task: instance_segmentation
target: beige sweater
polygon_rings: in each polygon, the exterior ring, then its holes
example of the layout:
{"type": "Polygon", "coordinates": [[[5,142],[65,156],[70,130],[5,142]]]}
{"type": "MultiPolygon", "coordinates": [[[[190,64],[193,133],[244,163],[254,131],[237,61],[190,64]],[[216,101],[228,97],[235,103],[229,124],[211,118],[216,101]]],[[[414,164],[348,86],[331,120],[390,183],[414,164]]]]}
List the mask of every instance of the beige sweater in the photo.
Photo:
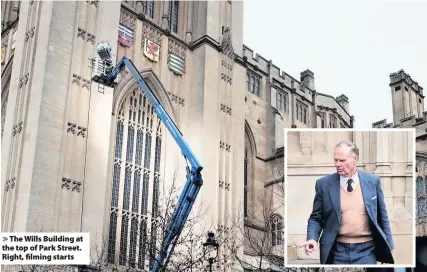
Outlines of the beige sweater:
{"type": "Polygon", "coordinates": [[[348,192],[341,187],[340,193],[341,195],[341,225],[337,237],[337,241],[345,243],[359,243],[366,242],[372,240],[372,233],[370,227],[369,221],[369,217],[366,211],[360,184],[350,193],[348,192]]]}

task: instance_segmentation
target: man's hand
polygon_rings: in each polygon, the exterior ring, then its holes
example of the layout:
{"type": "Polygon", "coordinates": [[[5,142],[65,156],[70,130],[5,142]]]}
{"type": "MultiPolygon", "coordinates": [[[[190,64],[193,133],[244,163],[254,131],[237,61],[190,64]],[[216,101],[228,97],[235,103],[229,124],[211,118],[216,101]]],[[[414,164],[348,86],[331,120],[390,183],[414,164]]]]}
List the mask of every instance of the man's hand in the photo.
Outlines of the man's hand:
{"type": "Polygon", "coordinates": [[[303,247],[305,248],[305,251],[306,255],[310,255],[316,250],[317,246],[317,242],[315,240],[311,239],[304,243],[297,246],[298,248],[303,247]]]}

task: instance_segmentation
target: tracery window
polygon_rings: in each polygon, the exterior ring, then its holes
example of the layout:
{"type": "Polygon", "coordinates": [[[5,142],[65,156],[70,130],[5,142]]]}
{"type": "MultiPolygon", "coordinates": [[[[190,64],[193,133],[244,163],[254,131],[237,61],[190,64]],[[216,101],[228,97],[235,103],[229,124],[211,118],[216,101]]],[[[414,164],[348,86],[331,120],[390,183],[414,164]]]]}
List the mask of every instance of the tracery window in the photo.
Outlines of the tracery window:
{"type": "Polygon", "coordinates": [[[321,124],[320,125],[321,128],[325,128],[326,126],[326,114],[323,112],[321,112],[320,115],[321,124]]]}
{"type": "Polygon", "coordinates": [[[251,93],[257,95],[259,98],[260,96],[261,76],[260,76],[254,72],[248,69],[247,72],[246,78],[247,90],[251,93]]]}
{"type": "Polygon", "coordinates": [[[109,263],[116,263],[115,255],[118,249],[118,264],[126,266],[143,268],[145,260],[154,247],[149,244],[156,240],[156,227],[152,225],[150,234],[148,228],[149,221],[147,215],[151,214],[150,218],[156,217],[159,197],[160,165],[162,141],[162,127],[159,119],[148,100],[138,88],[129,93],[121,106],[117,118],[113,174],[112,194],[107,259],[109,263]],[[152,211],[148,210],[150,200],[152,211]]]}
{"type": "Polygon", "coordinates": [[[332,128],[337,128],[337,117],[335,115],[331,114],[329,114],[329,127],[332,128]]]}
{"type": "Polygon", "coordinates": [[[247,217],[248,215],[248,153],[247,148],[245,148],[244,165],[244,217],[247,217]]]}
{"type": "Polygon", "coordinates": [[[418,220],[424,222],[427,218],[427,172],[426,165],[427,161],[422,159],[417,158],[416,175],[417,175],[416,182],[416,187],[417,209],[417,214],[418,220]]]}
{"type": "MultiPolygon", "coordinates": [[[[9,94],[7,93],[5,97],[4,101],[1,106],[1,140],[3,137],[4,127],[6,119],[6,113],[7,105],[8,95],[9,94]]],[[[7,91],[8,92],[8,89],[7,91]]]]}
{"type": "Polygon", "coordinates": [[[250,209],[252,208],[251,196],[253,192],[253,178],[254,170],[253,172],[254,162],[254,148],[255,148],[253,143],[250,139],[252,138],[252,134],[249,126],[245,126],[244,161],[243,160],[244,166],[244,182],[243,180],[244,186],[243,199],[244,217],[247,218],[254,212],[250,209]]]}
{"type": "Polygon", "coordinates": [[[283,225],[283,219],[280,215],[276,214],[271,217],[271,240],[272,246],[282,245],[283,243],[283,236],[284,232],[283,225]]]}
{"type": "Polygon", "coordinates": [[[177,33],[178,33],[178,25],[179,5],[179,1],[169,1],[169,27],[172,32],[177,33]]]}
{"type": "Polygon", "coordinates": [[[277,90],[277,103],[276,101],[277,107],[278,109],[283,112],[286,113],[288,112],[288,104],[289,98],[288,100],[288,95],[287,93],[283,91],[277,90]]]}
{"type": "Polygon", "coordinates": [[[152,20],[154,17],[154,0],[144,0],[146,1],[141,1],[142,6],[143,14],[151,18],[152,20]]]}
{"type": "Polygon", "coordinates": [[[297,100],[296,105],[296,114],[297,120],[305,124],[307,124],[308,118],[307,119],[308,106],[302,102],[297,100]]]}

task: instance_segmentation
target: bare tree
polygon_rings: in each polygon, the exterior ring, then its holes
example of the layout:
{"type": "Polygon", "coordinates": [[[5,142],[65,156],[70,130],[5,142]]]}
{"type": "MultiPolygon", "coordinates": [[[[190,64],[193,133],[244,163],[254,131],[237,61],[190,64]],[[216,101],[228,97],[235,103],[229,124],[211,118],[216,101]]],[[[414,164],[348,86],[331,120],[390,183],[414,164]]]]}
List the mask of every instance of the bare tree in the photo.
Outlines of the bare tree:
{"type": "Polygon", "coordinates": [[[1,271],[10,272],[17,272],[15,271],[24,272],[70,272],[76,270],[71,267],[64,265],[5,265],[1,267],[1,271]]]}
{"type": "MultiPolygon", "coordinates": [[[[94,270],[101,271],[123,271],[127,272],[140,271],[149,271],[161,248],[163,240],[168,232],[171,220],[176,207],[179,190],[173,186],[163,198],[163,204],[159,204],[153,211],[146,223],[150,223],[151,228],[144,233],[138,233],[137,239],[140,240],[141,236],[145,242],[142,249],[144,253],[145,264],[134,262],[127,258],[126,265],[122,265],[117,262],[106,262],[108,243],[107,239],[103,239],[103,243],[97,246],[94,252],[90,267],[94,270]]],[[[193,209],[178,239],[173,253],[167,267],[160,267],[160,271],[202,271],[206,264],[204,257],[203,244],[206,240],[206,233],[209,231],[216,231],[212,224],[206,223],[206,211],[203,207],[203,201],[201,204],[193,209]]],[[[221,246],[227,241],[225,239],[217,239],[218,244],[221,246]]]]}
{"type": "Polygon", "coordinates": [[[284,264],[284,251],[283,247],[284,237],[284,223],[282,213],[284,206],[284,195],[285,191],[284,182],[284,157],[282,151],[276,153],[275,157],[267,166],[271,174],[272,180],[266,183],[262,192],[258,192],[252,191],[255,201],[250,209],[246,210],[246,214],[244,216],[239,213],[229,217],[230,233],[234,234],[234,240],[230,243],[226,244],[233,260],[246,269],[253,271],[263,271],[270,269],[269,271],[285,271],[284,264]],[[244,252],[242,257],[242,247],[244,252]]]}
{"type": "Polygon", "coordinates": [[[253,210],[247,212],[246,218],[233,218],[232,231],[242,234],[235,237],[243,237],[236,240],[231,244],[227,244],[231,249],[234,259],[238,261],[240,265],[251,271],[277,271],[300,272],[329,272],[342,271],[363,272],[367,270],[360,268],[310,268],[306,267],[292,268],[288,268],[284,267],[284,252],[283,248],[284,238],[284,227],[283,220],[280,225],[274,219],[285,207],[285,182],[284,155],[280,150],[268,166],[270,169],[273,180],[266,184],[264,192],[258,194],[253,210]],[[252,257],[253,261],[248,263],[247,257],[239,256],[238,249],[243,246],[246,256],[252,257]]]}
{"type": "Polygon", "coordinates": [[[247,212],[247,217],[237,217],[231,218],[232,232],[237,233],[235,241],[231,244],[227,244],[235,260],[239,262],[241,266],[254,271],[263,271],[268,268],[274,271],[284,271],[283,228],[283,218],[278,217],[278,221],[273,220],[278,214],[278,208],[283,207],[283,203],[277,201],[275,194],[274,184],[258,195],[257,200],[257,205],[254,205],[255,208],[247,212]],[[239,256],[239,250],[243,245],[245,257],[239,256]],[[253,261],[248,261],[249,257],[253,261]]]}
{"type": "MultiPolygon", "coordinates": [[[[32,265],[10,266],[6,271],[38,272],[75,271],[102,271],[141,272],[150,271],[153,263],[160,249],[164,237],[168,231],[169,225],[177,204],[179,194],[182,190],[172,187],[162,197],[163,201],[157,205],[142,224],[146,224],[147,228],[144,232],[138,232],[138,236],[131,238],[146,242],[139,249],[144,255],[142,259],[147,260],[142,264],[132,261],[128,251],[125,263],[119,262],[116,257],[113,263],[107,259],[109,245],[108,236],[104,236],[99,239],[93,237],[93,241],[99,241],[92,245],[91,251],[90,264],[82,266],[36,265],[32,265]]],[[[207,213],[201,200],[200,205],[194,206],[177,241],[174,252],[171,257],[167,267],[161,267],[160,271],[180,271],[184,272],[189,271],[194,272],[202,271],[208,266],[204,255],[203,244],[207,238],[207,231],[220,232],[215,224],[207,222],[206,217],[207,213]]],[[[224,244],[232,242],[232,236],[218,235],[216,239],[220,247],[225,247],[224,244]]]]}
{"type": "Polygon", "coordinates": [[[274,188],[273,192],[277,198],[282,200],[280,203],[280,205],[284,206],[285,188],[285,182],[284,184],[285,176],[285,167],[284,162],[285,158],[284,153],[283,155],[284,150],[282,151],[278,151],[275,156],[270,165],[271,169],[271,175],[273,178],[274,188]]]}

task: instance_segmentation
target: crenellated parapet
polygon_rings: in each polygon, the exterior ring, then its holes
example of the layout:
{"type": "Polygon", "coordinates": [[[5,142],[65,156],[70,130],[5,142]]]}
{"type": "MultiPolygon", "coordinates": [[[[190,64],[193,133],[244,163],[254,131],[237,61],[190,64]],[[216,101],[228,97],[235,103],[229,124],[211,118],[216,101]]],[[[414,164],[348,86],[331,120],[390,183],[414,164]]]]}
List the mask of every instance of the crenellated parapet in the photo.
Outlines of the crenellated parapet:
{"type": "Polygon", "coordinates": [[[239,64],[246,68],[247,78],[247,82],[260,82],[261,90],[256,87],[256,91],[248,90],[255,95],[254,99],[258,100],[257,96],[266,102],[270,100],[273,111],[283,123],[277,126],[302,127],[320,127],[329,128],[354,127],[354,119],[349,113],[349,100],[347,96],[343,94],[337,97],[321,93],[316,90],[314,74],[309,68],[301,72],[299,79],[290,75],[274,64],[272,60],[268,60],[255,52],[247,46],[243,45],[243,58],[236,60],[239,64]]]}
{"type": "Polygon", "coordinates": [[[374,128],[393,128],[394,126],[394,124],[392,123],[387,123],[386,119],[382,119],[384,120],[378,121],[373,123],[372,126],[374,128]]]}
{"type": "Polygon", "coordinates": [[[400,121],[399,127],[408,128],[420,126],[424,124],[426,124],[427,116],[427,111],[425,111],[421,117],[412,116],[405,118],[401,120],[400,121]]]}
{"type": "MultiPolygon", "coordinates": [[[[251,49],[245,45],[243,45],[243,60],[246,66],[251,69],[261,74],[266,77],[270,77],[273,84],[274,84],[290,91],[294,90],[301,95],[306,96],[307,91],[315,91],[314,89],[310,89],[308,85],[303,84],[298,80],[276,66],[273,62],[268,60],[262,56],[256,53],[251,49]]],[[[306,73],[310,73],[314,79],[314,74],[310,70],[307,70],[301,73],[303,77],[306,73]]]]}
{"type": "Polygon", "coordinates": [[[423,88],[419,85],[417,81],[413,80],[409,74],[405,73],[403,69],[402,69],[397,72],[393,73],[390,74],[390,86],[393,86],[404,82],[407,86],[412,88],[416,93],[418,93],[424,98],[423,92],[423,88]]]}
{"type": "Polygon", "coordinates": [[[269,61],[263,57],[258,54],[254,54],[254,51],[245,45],[243,45],[243,61],[251,68],[267,76],[269,74],[268,71],[269,61]]]}
{"type": "Polygon", "coordinates": [[[423,111],[423,116],[418,118],[415,116],[411,116],[400,120],[400,123],[396,124],[395,125],[392,121],[391,123],[387,123],[386,119],[385,119],[372,123],[372,127],[375,128],[415,128],[424,125],[427,127],[427,111],[425,111],[424,113],[423,111]]]}
{"type": "Polygon", "coordinates": [[[417,141],[423,140],[427,139],[427,111],[424,111],[422,117],[418,118],[416,116],[412,116],[402,119],[401,119],[399,124],[389,123],[387,123],[386,119],[381,120],[374,123],[372,125],[373,128],[415,128],[416,132],[416,137],[417,141]]]}
{"type": "Polygon", "coordinates": [[[404,72],[404,69],[397,72],[390,74],[390,86],[392,95],[393,115],[393,122],[396,124],[401,123],[401,120],[405,120],[414,116],[419,119],[423,118],[424,106],[424,101],[423,88],[416,81],[412,79],[410,75],[404,72]]]}

